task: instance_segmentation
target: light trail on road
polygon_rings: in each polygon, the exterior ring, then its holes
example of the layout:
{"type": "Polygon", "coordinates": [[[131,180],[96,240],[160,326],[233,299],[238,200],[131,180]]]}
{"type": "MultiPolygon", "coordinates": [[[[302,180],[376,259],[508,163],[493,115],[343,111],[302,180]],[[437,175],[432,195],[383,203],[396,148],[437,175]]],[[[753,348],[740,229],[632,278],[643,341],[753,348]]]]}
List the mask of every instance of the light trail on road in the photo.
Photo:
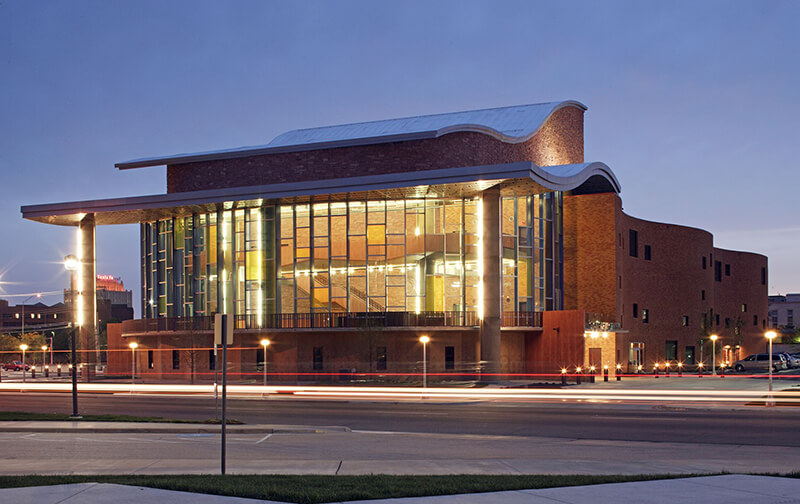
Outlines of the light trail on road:
{"type": "MultiPolygon", "coordinates": [[[[773,392],[771,398],[766,391],[754,390],[674,389],[663,390],[623,388],[605,389],[540,389],[494,388],[466,389],[462,388],[374,387],[281,385],[268,386],[254,385],[228,385],[228,394],[241,397],[320,398],[350,400],[409,400],[442,401],[464,400],[487,401],[582,401],[659,402],[740,403],[761,403],[771,400],[782,405],[800,405],[800,390],[786,390],[773,392]]],[[[214,384],[191,385],[181,384],[137,384],[132,388],[130,384],[112,383],[79,383],[78,393],[116,394],[214,395],[214,384]]],[[[32,383],[5,382],[0,384],[0,392],[48,392],[71,393],[71,384],[54,382],[32,383]]]]}

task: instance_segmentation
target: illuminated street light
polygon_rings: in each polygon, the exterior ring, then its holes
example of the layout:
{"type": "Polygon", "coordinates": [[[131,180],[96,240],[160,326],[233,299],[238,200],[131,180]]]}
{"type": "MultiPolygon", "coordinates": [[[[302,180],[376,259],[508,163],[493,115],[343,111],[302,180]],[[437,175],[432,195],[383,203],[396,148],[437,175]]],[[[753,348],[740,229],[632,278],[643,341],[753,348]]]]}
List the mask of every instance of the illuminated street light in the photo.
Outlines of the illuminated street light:
{"type": "Polygon", "coordinates": [[[769,341],[769,372],[768,399],[765,406],[774,406],[775,404],[772,397],[772,393],[773,385],[772,387],[773,364],[773,340],[778,334],[774,331],[768,331],[765,336],[769,341]]]}
{"type": "Polygon", "coordinates": [[[21,348],[22,354],[22,364],[23,378],[23,382],[27,381],[26,380],[25,361],[25,353],[28,348],[28,345],[23,343],[19,345],[20,350],[21,348]]]}
{"type": "Polygon", "coordinates": [[[422,335],[419,340],[423,345],[423,388],[427,388],[427,353],[426,349],[427,345],[430,341],[429,335],[422,335]]]}
{"type": "Polygon", "coordinates": [[[78,412],[77,381],[77,367],[76,346],[75,323],[78,319],[76,312],[74,272],[78,269],[80,262],[76,256],[69,254],[64,259],[64,268],[70,272],[70,301],[72,305],[73,313],[73,321],[71,331],[71,362],[70,366],[72,379],[72,398],[73,412],[71,416],[72,420],[81,418],[78,412]]]}
{"type": "Polygon", "coordinates": [[[137,342],[132,342],[128,344],[131,349],[132,353],[132,371],[131,376],[132,384],[131,382],[132,387],[131,391],[133,392],[133,387],[135,383],[135,351],[138,346],[139,346],[137,342]]]}
{"type": "Polygon", "coordinates": [[[20,333],[21,338],[24,338],[25,330],[25,303],[31,299],[35,297],[37,298],[41,298],[41,294],[39,292],[28,297],[22,302],[21,311],[21,335],[20,333]]]}
{"type": "Polygon", "coordinates": [[[266,386],[267,384],[267,348],[271,343],[269,339],[263,339],[259,342],[263,347],[263,385],[266,386]]]}
{"type": "Polygon", "coordinates": [[[709,338],[711,339],[712,343],[712,375],[716,375],[716,370],[715,355],[716,357],[715,346],[716,342],[719,338],[717,334],[712,334],[709,338]]]}

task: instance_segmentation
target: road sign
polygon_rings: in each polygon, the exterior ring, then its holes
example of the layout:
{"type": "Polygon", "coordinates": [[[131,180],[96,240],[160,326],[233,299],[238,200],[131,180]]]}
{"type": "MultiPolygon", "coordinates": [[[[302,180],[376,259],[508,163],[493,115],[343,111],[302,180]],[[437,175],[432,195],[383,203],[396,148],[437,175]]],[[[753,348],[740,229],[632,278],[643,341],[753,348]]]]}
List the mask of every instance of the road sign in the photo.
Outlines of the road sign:
{"type": "Polygon", "coordinates": [[[230,345],[233,344],[233,332],[234,334],[233,325],[234,317],[230,315],[215,314],[214,333],[214,344],[218,345],[222,345],[223,337],[223,332],[226,337],[226,344],[230,345]]]}

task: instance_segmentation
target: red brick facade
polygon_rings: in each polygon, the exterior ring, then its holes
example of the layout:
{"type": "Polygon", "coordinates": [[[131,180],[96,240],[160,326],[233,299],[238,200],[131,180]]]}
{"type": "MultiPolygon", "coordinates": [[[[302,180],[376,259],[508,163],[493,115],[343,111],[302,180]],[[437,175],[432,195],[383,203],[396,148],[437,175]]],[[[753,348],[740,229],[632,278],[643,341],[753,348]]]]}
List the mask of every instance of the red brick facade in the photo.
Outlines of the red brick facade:
{"type": "Polygon", "coordinates": [[[465,132],[453,133],[433,139],[275,154],[171,165],[167,166],[167,187],[169,193],[241,186],[248,186],[382,174],[412,172],[425,170],[529,161],[541,166],[577,163],[583,163],[583,110],[575,107],[565,107],[553,113],[534,137],[520,144],[508,144],[482,133],[465,132]]]}

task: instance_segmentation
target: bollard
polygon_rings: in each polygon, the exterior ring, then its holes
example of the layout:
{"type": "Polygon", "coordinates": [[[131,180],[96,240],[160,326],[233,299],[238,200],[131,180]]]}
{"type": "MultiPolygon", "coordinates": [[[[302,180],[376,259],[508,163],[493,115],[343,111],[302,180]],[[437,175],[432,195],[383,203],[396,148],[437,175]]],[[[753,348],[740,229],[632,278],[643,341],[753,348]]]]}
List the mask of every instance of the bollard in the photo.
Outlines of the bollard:
{"type": "Polygon", "coordinates": [[[579,385],[581,384],[582,380],[582,371],[581,367],[577,367],[576,370],[576,384],[579,385]]]}
{"type": "Polygon", "coordinates": [[[69,371],[69,375],[71,378],[74,372],[73,366],[71,363],[68,367],[69,371]]]}
{"type": "Polygon", "coordinates": [[[665,376],[668,377],[669,377],[670,371],[670,365],[669,361],[666,361],[665,364],[665,376]]]}
{"type": "Polygon", "coordinates": [[[725,377],[725,365],[723,362],[720,367],[720,377],[723,378],[725,377]]]}
{"type": "Polygon", "coordinates": [[[604,382],[608,382],[609,380],[609,372],[608,365],[604,365],[603,374],[604,382]]]}
{"type": "Polygon", "coordinates": [[[566,368],[562,368],[561,371],[561,380],[562,386],[566,386],[567,384],[567,370],[566,368]]]}
{"type": "Polygon", "coordinates": [[[61,364],[58,364],[57,367],[57,377],[61,377],[62,373],[61,368],[61,364]]]}
{"type": "Polygon", "coordinates": [[[653,370],[653,374],[655,378],[657,378],[659,377],[658,370],[658,365],[657,362],[654,366],[653,370]]]}
{"type": "Polygon", "coordinates": [[[616,381],[621,381],[621,377],[622,371],[621,373],[622,366],[619,364],[617,364],[616,367],[616,381]]]}
{"type": "Polygon", "coordinates": [[[699,363],[698,364],[698,377],[701,378],[703,377],[703,363],[701,362],[699,363]]]}
{"type": "Polygon", "coordinates": [[[45,378],[49,378],[49,366],[47,365],[45,365],[44,370],[45,378]]]}
{"type": "Polygon", "coordinates": [[[33,366],[29,369],[31,369],[31,378],[34,379],[36,378],[36,368],[37,367],[33,366]]]}
{"type": "Polygon", "coordinates": [[[597,368],[593,365],[589,367],[590,375],[590,383],[595,383],[596,369],[597,368]]]}

